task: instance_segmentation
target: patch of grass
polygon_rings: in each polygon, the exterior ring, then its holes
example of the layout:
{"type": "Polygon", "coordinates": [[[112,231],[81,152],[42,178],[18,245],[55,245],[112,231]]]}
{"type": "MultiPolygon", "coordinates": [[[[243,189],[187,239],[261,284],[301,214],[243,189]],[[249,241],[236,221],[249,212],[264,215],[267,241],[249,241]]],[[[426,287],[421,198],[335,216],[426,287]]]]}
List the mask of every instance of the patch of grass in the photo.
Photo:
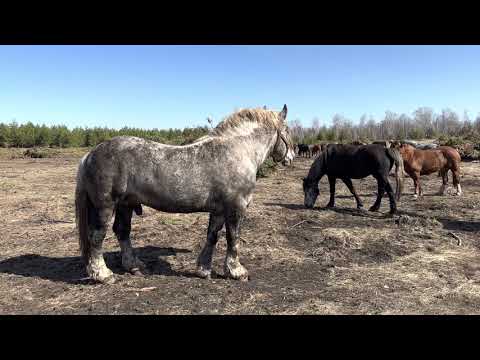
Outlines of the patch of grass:
{"type": "Polygon", "coordinates": [[[264,178],[266,177],[275,171],[276,171],[277,164],[272,160],[271,159],[267,159],[259,168],[257,171],[257,179],[260,178],[264,178]]]}
{"type": "Polygon", "coordinates": [[[12,183],[6,182],[0,182],[0,191],[6,191],[11,190],[15,187],[12,183]]]}
{"type": "Polygon", "coordinates": [[[75,147],[62,149],[63,148],[56,148],[41,147],[37,148],[0,148],[0,159],[7,159],[11,160],[16,159],[41,158],[65,158],[69,157],[78,158],[82,157],[84,154],[91,150],[91,148],[83,147],[73,148],[75,147]]]}
{"type": "Polygon", "coordinates": [[[179,225],[183,223],[181,219],[173,217],[161,216],[160,216],[158,220],[159,224],[164,225],[179,225]]]}

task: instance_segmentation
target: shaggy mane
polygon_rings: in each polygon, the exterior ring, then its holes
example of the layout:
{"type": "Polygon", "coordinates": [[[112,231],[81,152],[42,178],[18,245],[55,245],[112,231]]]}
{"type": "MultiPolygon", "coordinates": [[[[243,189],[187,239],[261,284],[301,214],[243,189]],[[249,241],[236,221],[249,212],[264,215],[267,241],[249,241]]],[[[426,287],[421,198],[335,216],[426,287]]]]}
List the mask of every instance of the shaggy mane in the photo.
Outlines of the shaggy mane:
{"type": "Polygon", "coordinates": [[[212,135],[223,135],[229,132],[238,128],[244,123],[249,122],[258,123],[261,127],[273,129],[279,129],[282,122],[278,116],[278,112],[275,111],[258,108],[256,109],[243,109],[236,112],[228,116],[215,127],[212,132],[212,135]]]}

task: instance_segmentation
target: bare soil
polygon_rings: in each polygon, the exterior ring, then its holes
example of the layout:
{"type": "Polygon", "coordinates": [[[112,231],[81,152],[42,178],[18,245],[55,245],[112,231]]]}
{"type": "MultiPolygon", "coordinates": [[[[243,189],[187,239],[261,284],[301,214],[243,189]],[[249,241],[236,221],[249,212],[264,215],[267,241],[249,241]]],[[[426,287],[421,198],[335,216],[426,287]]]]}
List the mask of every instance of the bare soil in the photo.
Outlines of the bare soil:
{"type": "MultiPolygon", "coordinates": [[[[283,168],[266,178],[259,179],[254,199],[242,227],[241,260],[250,272],[250,282],[240,282],[222,278],[225,250],[225,234],[223,229],[214,260],[215,275],[211,281],[194,277],[196,257],[205,240],[208,214],[165,214],[144,207],[144,215],[133,219],[133,243],[139,255],[149,267],[151,275],[137,277],[124,272],[121,268],[117,241],[110,230],[104,244],[106,263],[117,275],[117,283],[110,285],[93,284],[88,280],[79,254],[74,215],[74,192],[76,168],[82,151],[64,151],[49,159],[20,159],[14,156],[0,156],[0,314],[480,314],[480,224],[478,214],[480,203],[480,164],[462,163],[464,196],[436,195],[442,180],[435,175],[422,178],[425,196],[419,200],[413,200],[411,179],[406,179],[405,193],[396,216],[388,216],[388,198],[384,197],[380,213],[356,210],[354,200],[343,183],[337,183],[337,208],[330,210],[324,209],[329,197],[327,179],[322,179],[320,186],[321,193],[313,210],[304,209],[301,180],[308,172],[312,159],[296,158],[292,167],[283,168]]],[[[353,181],[367,209],[375,200],[376,182],[371,177],[353,181]]]]}

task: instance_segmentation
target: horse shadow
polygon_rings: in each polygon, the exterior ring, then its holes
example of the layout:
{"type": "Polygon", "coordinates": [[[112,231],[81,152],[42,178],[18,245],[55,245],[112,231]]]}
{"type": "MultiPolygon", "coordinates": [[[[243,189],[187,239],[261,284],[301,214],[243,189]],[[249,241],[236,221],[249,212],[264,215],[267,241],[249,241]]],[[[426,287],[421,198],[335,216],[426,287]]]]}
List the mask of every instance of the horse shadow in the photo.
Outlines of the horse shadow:
{"type": "MultiPolygon", "coordinates": [[[[36,277],[56,282],[62,282],[70,284],[81,284],[90,281],[86,276],[84,261],[79,256],[71,257],[63,257],[59,258],[44,256],[36,254],[25,254],[0,261],[0,273],[12,274],[27,277],[36,277]]],[[[194,272],[178,271],[173,270],[169,262],[160,257],[174,256],[179,253],[190,253],[192,250],[172,248],[163,248],[152,246],[135,248],[136,255],[145,263],[150,275],[161,275],[183,277],[195,277],[194,272]]],[[[107,266],[116,274],[125,274],[126,272],[121,265],[121,261],[120,252],[105,252],[104,256],[107,266]]]]}
{"type": "MultiPolygon", "coordinates": [[[[476,221],[466,221],[439,217],[435,217],[436,220],[442,224],[443,229],[453,231],[480,232],[480,222],[476,221]]],[[[411,217],[418,218],[426,218],[417,213],[404,210],[399,210],[397,215],[407,215],[411,217]]]]}
{"type": "MultiPolygon", "coordinates": [[[[293,204],[277,203],[265,202],[264,205],[269,206],[277,206],[292,210],[306,210],[306,207],[302,204],[293,204]]],[[[318,207],[317,208],[318,210],[318,207]]]]}
{"type": "MultiPolygon", "coordinates": [[[[332,211],[340,214],[356,216],[372,218],[384,218],[391,217],[391,215],[378,212],[371,212],[365,209],[350,208],[338,207],[334,207],[332,208],[315,206],[315,207],[309,210],[319,211],[332,211]]],[[[274,203],[267,202],[263,205],[270,206],[279,206],[287,209],[294,210],[308,210],[303,204],[296,204],[274,203]]]]}
{"type": "Polygon", "coordinates": [[[444,229],[449,230],[457,231],[478,232],[480,231],[480,222],[468,221],[454,220],[446,218],[442,218],[440,219],[436,219],[441,223],[442,223],[444,229]]]}
{"type": "MultiPolygon", "coordinates": [[[[351,195],[335,195],[335,198],[342,199],[350,199],[354,200],[354,196],[350,194],[351,195]]],[[[376,197],[377,195],[373,193],[368,193],[370,194],[358,194],[359,198],[367,198],[376,197]]]]}

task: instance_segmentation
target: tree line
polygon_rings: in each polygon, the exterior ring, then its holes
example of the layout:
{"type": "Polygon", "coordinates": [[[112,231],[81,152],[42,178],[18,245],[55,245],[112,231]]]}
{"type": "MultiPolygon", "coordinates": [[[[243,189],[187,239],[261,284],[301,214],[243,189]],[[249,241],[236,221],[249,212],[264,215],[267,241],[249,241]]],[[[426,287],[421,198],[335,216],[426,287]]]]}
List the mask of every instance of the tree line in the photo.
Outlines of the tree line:
{"type": "Polygon", "coordinates": [[[89,128],[78,127],[71,129],[63,125],[57,126],[35,125],[30,122],[20,125],[14,121],[8,124],[0,123],[0,147],[16,147],[20,148],[41,147],[57,147],[61,148],[72,147],[91,147],[100,143],[113,137],[122,135],[135,136],[159,142],[170,144],[182,144],[190,142],[208,133],[208,126],[200,127],[180,129],[153,129],[149,130],[136,128],[125,127],[119,130],[99,127],[89,128]]]}
{"type": "MultiPolygon", "coordinates": [[[[480,114],[472,121],[465,111],[462,118],[455,112],[449,109],[444,109],[438,114],[428,107],[420,107],[410,115],[404,114],[399,114],[389,111],[378,121],[371,117],[364,115],[356,123],[340,114],[334,115],[330,126],[321,126],[318,118],[313,119],[311,126],[303,126],[301,120],[297,119],[289,123],[290,131],[294,142],[298,143],[337,142],[386,140],[390,139],[403,140],[408,139],[415,140],[427,138],[434,139],[445,137],[454,137],[477,141],[480,140],[480,114]]],[[[10,124],[0,123],[0,147],[19,147],[23,148],[36,147],[91,147],[116,136],[124,135],[135,136],[167,144],[185,144],[207,134],[209,130],[208,126],[182,129],[144,129],[125,127],[119,130],[99,127],[89,128],[78,127],[71,129],[63,125],[56,126],[36,125],[30,122],[20,125],[13,120],[10,124]]]]}
{"type": "Polygon", "coordinates": [[[412,115],[395,113],[390,111],[386,112],[384,117],[378,121],[364,114],[357,123],[339,114],[334,115],[330,126],[320,126],[318,118],[314,119],[309,127],[303,126],[300,120],[296,119],[289,124],[293,140],[298,143],[305,143],[309,144],[323,141],[334,142],[343,142],[356,141],[368,142],[376,140],[385,140],[392,139],[401,140],[437,139],[443,137],[456,137],[473,140],[478,140],[480,136],[480,114],[473,121],[465,111],[462,118],[455,112],[449,109],[444,109],[438,114],[428,107],[421,107],[414,111],[412,115]]]}

